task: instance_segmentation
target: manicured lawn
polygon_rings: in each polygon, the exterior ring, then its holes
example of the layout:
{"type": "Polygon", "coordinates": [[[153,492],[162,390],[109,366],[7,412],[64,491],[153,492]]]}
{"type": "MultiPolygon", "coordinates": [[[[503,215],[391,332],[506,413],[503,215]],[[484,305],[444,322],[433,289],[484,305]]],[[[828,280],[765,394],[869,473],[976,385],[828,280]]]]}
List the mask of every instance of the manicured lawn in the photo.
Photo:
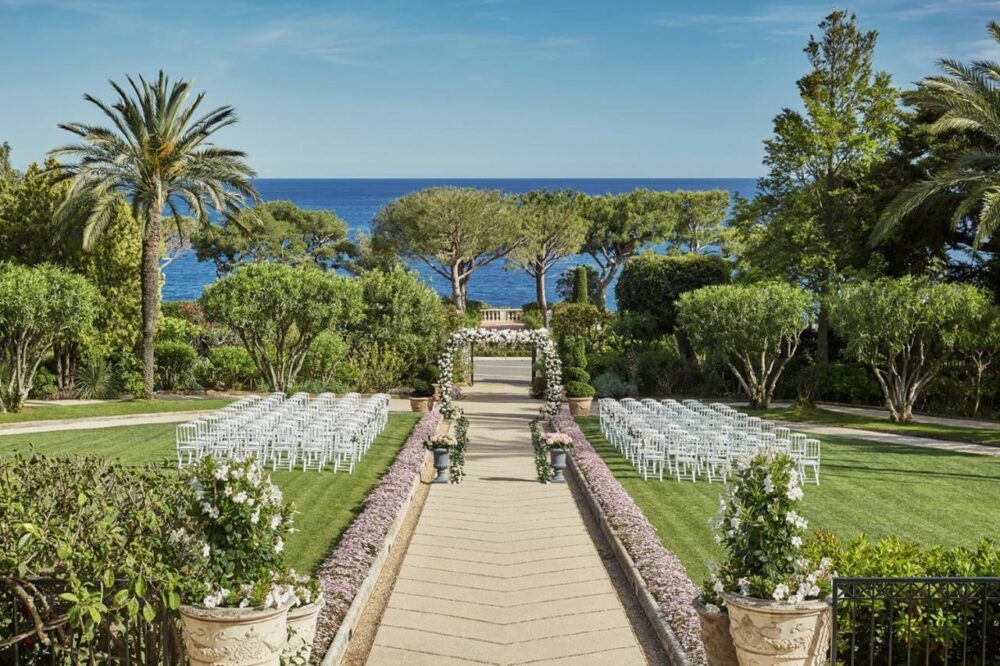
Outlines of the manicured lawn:
{"type": "Polygon", "coordinates": [[[875,418],[859,415],[842,413],[818,408],[789,407],[791,408],[774,408],[766,410],[743,410],[765,419],[838,426],[895,433],[954,441],[975,443],[993,446],[1000,446],[1000,423],[996,429],[984,429],[925,423],[900,424],[891,422],[886,418],[875,418]]]}
{"type": "MultiPolygon", "coordinates": [[[[860,440],[828,438],[823,440],[821,486],[807,484],[801,512],[810,522],[810,528],[824,528],[845,537],[865,533],[876,538],[896,534],[923,544],[972,545],[984,536],[1000,541],[1000,521],[995,520],[1000,502],[1000,459],[860,440]]],[[[706,561],[722,556],[706,521],[716,513],[721,483],[643,480],[636,470],[600,434],[598,416],[579,417],[578,421],[584,433],[658,531],[663,544],[680,558],[694,581],[700,583],[706,573],[706,561]]]]}
{"type": "MultiPolygon", "coordinates": [[[[294,502],[300,512],[296,519],[297,532],[291,535],[287,544],[288,564],[300,571],[311,572],[332,549],[340,535],[360,509],[361,503],[395,457],[421,415],[409,413],[391,413],[386,428],[357,466],[353,474],[326,472],[279,471],[273,474],[273,479],[283,490],[286,500],[294,502]]],[[[91,455],[117,458],[127,464],[139,465],[147,462],[172,471],[176,469],[173,455],[176,424],[155,424],[88,430],[81,430],[21,435],[0,436],[0,456],[16,451],[27,452],[32,445],[38,453],[49,455],[91,455]]]]}
{"type": "Polygon", "coordinates": [[[172,412],[180,411],[212,410],[221,408],[230,403],[232,399],[155,399],[151,400],[125,400],[86,405],[49,405],[38,407],[26,407],[17,413],[0,413],[0,423],[10,423],[45,420],[68,419],[172,412]]]}

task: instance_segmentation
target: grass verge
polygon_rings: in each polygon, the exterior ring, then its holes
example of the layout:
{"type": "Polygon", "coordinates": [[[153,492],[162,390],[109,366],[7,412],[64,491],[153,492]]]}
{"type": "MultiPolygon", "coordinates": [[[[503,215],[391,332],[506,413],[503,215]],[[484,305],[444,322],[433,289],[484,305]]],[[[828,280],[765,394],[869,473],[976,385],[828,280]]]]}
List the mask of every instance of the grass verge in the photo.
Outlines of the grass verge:
{"type": "Polygon", "coordinates": [[[0,424],[27,422],[43,420],[57,420],[93,417],[102,417],[219,409],[232,402],[232,399],[154,399],[150,400],[126,400],[80,405],[62,405],[56,404],[37,407],[28,406],[15,413],[0,413],[0,424]]]}
{"type": "MultiPolygon", "coordinates": [[[[830,437],[823,439],[821,486],[807,484],[801,513],[810,520],[810,529],[825,528],[847,538],[862,532],[878,539],[893,534],[927,545],[973,545],[985,536],[1000,542],[1000,523],[992,518],[1000,501],[1000,459],[906,446],[830,437]]],[[[719,559],[722,553],[713,540],[708,521],[716,511],[722,486],[704,481],[644,480],[634,467],[601,436],[597,415],[577,418],[583,432],[656,529],[664,546],[679,557],[697,584],[705,578],[708,559],[719,559]]]]}
{"type": "MultiPolygon", "coordinates": [[[[398,453],[421,415],[411,413],[391,413],[387,426],[351,474],[345,472],[281,471],[272,473],[273,480],[281,487],[286,499],[295,503],[299,511],[295,526],[298,531],[291,535],[286,545],[288,564],[300,571],[311,572],[333,548],[341,534],[357,514],[365,498],[398,453]]],[[[174,448],[176,424],[154,424],[97,429],[0,436],[0,455],[9,455],[16,451],[27,453],[33,448],[36,452],[47,455],[89,455],[118,459],[130,465],[152,464],[165,469],[175,470],[174,448]]]]}

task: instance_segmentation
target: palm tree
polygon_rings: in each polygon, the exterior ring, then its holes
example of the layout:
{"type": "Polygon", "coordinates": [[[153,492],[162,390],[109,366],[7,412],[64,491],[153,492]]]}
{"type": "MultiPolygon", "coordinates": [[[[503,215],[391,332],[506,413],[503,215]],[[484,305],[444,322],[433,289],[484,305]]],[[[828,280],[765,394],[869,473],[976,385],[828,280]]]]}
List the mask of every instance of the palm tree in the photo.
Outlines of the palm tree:
{"type": "Polygon", "coordinates": [[[113,217],[114,203],[123,197],[130,201],[137,218],[141,221],[142,245],[141,283],[142,299],[142,336],[145,398],[153,395],[155,329],[160,297],[161,222],[166,211],[180,225],[182,212],[192,215],[202,224],[208,224],[210,210],[231,216],[250,201],[260,200],[250,180],[255,174],[244,160],[245,153],[215,146],[210,139],[218,130],[238,122],[234,109],[226,105],[195,117],[205,95],[202,91],[189,102],[190,81],[173,82],[161,71],[156,82],[128,77],[128,88],[109,82],[118,96],[111,105],[87,94],[83,98],[98,107],[113,123],[113,128],[77,123],[59,125],[80,138],[80,142],[51,150],[53,156],[70,156],[78,161],[56,167],[60,178],[72,183],[61,214],[86,250],[93,245],[113,217]]]}
{"type": "MultiPolygon", "coordinates": [[[[884,239],[892,229],[929,200],[940,195],[949,195],[957,199],[952,222],[957,225],[968,216],[975,214],[977,223],[974,244],[979,248],[1000,226],[1000,62],[976,61],[967,65],[947,58],[939,62],[944,74],[925,78],[918,85],[917,90],[907,95],[907,101],[936,115],[938,119],[929,127],[936,133],[957,131],[964,132],[977,139],[942,170],[925,180],[906,187],[884,211],[873,235],[873,243],[884,239]]],[[[991,21],[987,28],[995,41],[1000,42],[1000,24],[991,21]]]]}

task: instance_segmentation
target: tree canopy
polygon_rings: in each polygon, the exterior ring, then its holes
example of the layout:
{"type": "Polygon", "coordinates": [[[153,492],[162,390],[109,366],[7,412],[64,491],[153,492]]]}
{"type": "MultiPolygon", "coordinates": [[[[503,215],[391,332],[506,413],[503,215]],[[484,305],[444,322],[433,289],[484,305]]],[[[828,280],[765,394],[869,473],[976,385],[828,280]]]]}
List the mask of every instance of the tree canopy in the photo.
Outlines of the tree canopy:
{"type": "Polygon", "coordinates": [[[624,262],[643,248],[649,245],[663,242],[674,231],[676,224],[676,210],[673,206],[673,195],[669,192],[659,192],[648,190],[636,190],[627,194],[590,197],[583,207],[583,216],[588,220],[589,226],[583,250],[593,258],[598,268],[596,305],[602,309],[607,307],[607,291],[624,262]]]}
{"type": "Polygon", "coordinates": [[[344,269],[358,252],[348,236],[347,224],[331,211],[303,209],[288,201],[270,201],[243,210],[233,219],[225,219],[218,225],[205,225],[194,234],[192,241],[199,260],[213,262],[219,275],[225,274],[240,264],[255,261],[274,261],[291,264],[314,264],[319,267],[329,269],[344,269]]]}
{"type": "Polygon", "coordinates": [[[812,322],[814,305],[812,295],[800,287],[783,283],[758,283],[760,284],[708,286],[682,294],[677,302],[678,322],[687,333],[696,349],[702,353],[719,353],[755,407],[768,407],[785,367],[797,351],[802,334],[812,322]]]}
{"type": "Polygon", "coordinates": [[[912,409],[923,390],[957,348],[963,331],[969,328],[988,303],[983,293],[969,285],[930,282],[918,277],[906,276],[844,285],[829,300],[831,323],[837,333],[846,339],[848,354],[871,367],[881,387],[892,421],[909,422],[912,418],[912,409]]]}
{"type": "Polygon", "coordinates": [[[393,254],[420,261],[450,282],[452,293],[452,300],[458,311],[465,311],[470,277],[480,268],[506,256],[524,242],[519,219],[510,200],[499,191],[481,190],[473,188],[435,187],[411,193],[392,201],[374,217],[372,243],[375,251],[382,254],[393,254]]]}
{"type": "Polygon", "coordinates": [[[517,213],[521,220],[521,232],[525,238],[524,242],[512,250],[507,258],[509,266],[524,271],[535,279],[536,298],[546,326],[550,321],[545,279],[548,273],[559,261],[578,252],[583,244],[588,226],[588,221],[580,215],[580,204],[581,196],[569,190],[557,191],[533,191],[516,197],[517,213]]]}
{"type": "Polygon", "coordinates": [[[287,391],[293,384],[311,344],[318,335],[328,330],[342,330],[357,318],[360,304],[360,288],[356,280],[337,276],[312,267],[294,267],[283,264],[262,262],[244,265],[207,287],[199,301],[210,320],[227,326],[234,331],[254,361],[257,368],[272,391],[287,391]]]}

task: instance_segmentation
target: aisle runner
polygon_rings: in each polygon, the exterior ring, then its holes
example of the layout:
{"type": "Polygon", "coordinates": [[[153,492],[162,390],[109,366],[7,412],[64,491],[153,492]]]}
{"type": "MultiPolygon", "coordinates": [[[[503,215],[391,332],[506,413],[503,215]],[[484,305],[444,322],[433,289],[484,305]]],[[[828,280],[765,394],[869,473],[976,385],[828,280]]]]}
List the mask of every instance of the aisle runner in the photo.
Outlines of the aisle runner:
{"type": "Polygon", "coordinates": [[[412,539],[373,645],[368,665],[485,663],[494,664],[646,664],[645,659],[567,487],[536,483],[527,423],[539,406],[523,397],[525,387],[478,382],[469,399],[461,403],[471,420],[465,482],[458,486],[433,486],[412,539]]]}

